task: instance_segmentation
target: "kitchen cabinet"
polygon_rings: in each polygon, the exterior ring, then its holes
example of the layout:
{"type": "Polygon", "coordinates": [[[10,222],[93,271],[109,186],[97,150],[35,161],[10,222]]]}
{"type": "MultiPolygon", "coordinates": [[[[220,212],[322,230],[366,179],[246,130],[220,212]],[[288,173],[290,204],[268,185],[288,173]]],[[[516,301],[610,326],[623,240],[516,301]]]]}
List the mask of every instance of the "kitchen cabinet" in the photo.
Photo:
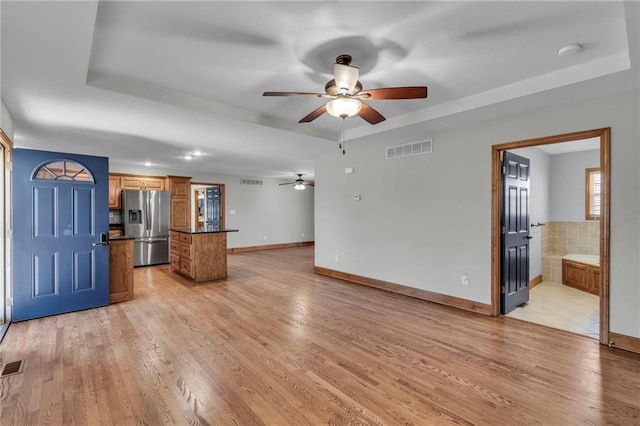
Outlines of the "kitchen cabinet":
{"type": "Polygon", "coordinates": [[[190,227],[190,203],[189,198],[177,197],[171,196],[171,227],[190,227]]]}
{"type": "Polygon", "coordinates": [[[109,178],[109,209],[121,209],[121,195],[120,176],[110,175],[109,178]]]}
{"type": "Polygon", "coordinates": [[[121,209],[121,191],[124,189],[147,190],[165,190],[165,177],[132,175],[116,173],[111,173],[109,176],[109,209],[121,209]]]}
{"type": "Polygon", "coordinates": [[[174,272],[192,279],[196,282],[200,282],[227,278],[227,241],[226,234],[230,230],[221,230],[214,232],[201,232],[195,231],[171,232],[171,267],[174,272]]]}
{"type": "Polygon", "coordinates": [[[191,177],[176,176],[168,176],[167,178],[169,185],[168,189],[171,193],[172,197],[183,197],[190,198],[191,177]]]}
{"type": "Polygon", "coordinates": [[[134,295],[134,281],[133,238],[128,238],[110,240],[109,247],[109,303],[115,303],[133,299],[134,295]]]}
{"type": "Polygon", "coordinates": [[[171,193],[171,228],[182,228],[189,227],[191,218],[190,214],[191,210],[190,197],[191,177],[175,176],[167,176],[167,186],[171,193]]]}
{"type": "Polygon", "coordinates": [[[563,284],[567,285],[580,290],[594,294],[599,296],[600,292],[600,270],[599,266],[590,265],[583,263],[571,261],[564,259],[562,261],[562,270],[563,284]]]}
{"type": "Polygon", "coordinates": [[[121,189],[148,190],[165,190],[165,179],[161,177],[137,176],[127,175],[122,175],[120,179],[120,183],[121,189]]]}

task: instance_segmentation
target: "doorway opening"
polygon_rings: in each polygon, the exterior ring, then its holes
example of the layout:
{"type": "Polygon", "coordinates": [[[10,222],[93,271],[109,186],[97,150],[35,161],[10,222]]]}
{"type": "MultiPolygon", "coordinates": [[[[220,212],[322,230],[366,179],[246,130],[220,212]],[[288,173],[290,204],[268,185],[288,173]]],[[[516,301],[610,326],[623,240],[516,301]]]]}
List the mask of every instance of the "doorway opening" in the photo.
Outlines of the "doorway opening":
{"type": "Polygon", "coordinates": [[[225,185],[217,183],[197,182],[191,182],[191,227],[197,227],[212,226],[221,228],[225,228],[225,185]]]}
{"type": "MultiPolygon", "coordinates": [[[[610,129],[606,128],[500,144],[492,146],[492,315],[500,315],[502,258],[501,249],[501,217],[502,209],[501,200],[502,166],[500,161],[505,151],[514,152],[527,152],[523,148],[536,147],[553,151],[555,144],[588,140],[596,140],[595,149],[599,149],[600,188],[599,213],[599,220],[585,220],[584,212],[580,223],[558,220],[563,215],[549,214],[545,224],[533,216],[528,226],[530,233],[540,245],[537,255],[546,255],[546,259],[533,259],[546,264],[537,266],[542,273],[531,280],[532,285],[538,284],[534,290],[542,304],[545,297],[553,299],[558,296],[575,295],[577,304],[582,304],[585,312],[595,305],[599,313],[591,313],[597,316],[597,328],[591,336],[598,338],[601,343],[608,344],[609,337],[609,184],[610,164],[609,160],[610,140],[610,129]],[[568,269],[569,280],[566,280],[567,265],[572,266],[571,262],[565,262],[565,280],[562,272],[563,258],[571,251],[584,253],[590,251],[599,255],[599,268],[576,263],[578,269],[568,269]],[[599,295],[599,300],[593,294],[593,289],[582,288],[570,279],[581,275],[596,287],[596,291],[599,295]],[[598,237],[595,241],[588,241],[584,238],[590,232],[598,237]],[[573,236],[574,226],[576,234],[579,228],[581,233],[579,238],[573,236]],[[543,235],[546,239],[543,246],[542,239],[543,235]],[[579,243],[580,250],[575,250],[579,243]],[[566,231],[567,226],[573,230],[566,231]],[[588,246],[595,243],[595,247],[588,246]]],[[[574,306],[576,315],[580,314],[581,308],[574,306]]],[[[564,316],[571,315],[571,309],[567,309],[564,316]]],[[[558,326],[546,323],[554,327],[563,329],[559,321],[558,326]]],[[[582,194],[573,194],[578,198],[584,196],[584,188],[582,194]]],[[[585,182],[583,169],[580,181],[585,182]]],[[[577,208],[585,209],[584,201],[577,208]]],[[[535,166],[532,166],[531,175],[535,174],[535,166]]],[[[562,145],[555,145],[556,150],[562,145]]],[[[533,320],[532,322],[545,323],[533,320]]]]}

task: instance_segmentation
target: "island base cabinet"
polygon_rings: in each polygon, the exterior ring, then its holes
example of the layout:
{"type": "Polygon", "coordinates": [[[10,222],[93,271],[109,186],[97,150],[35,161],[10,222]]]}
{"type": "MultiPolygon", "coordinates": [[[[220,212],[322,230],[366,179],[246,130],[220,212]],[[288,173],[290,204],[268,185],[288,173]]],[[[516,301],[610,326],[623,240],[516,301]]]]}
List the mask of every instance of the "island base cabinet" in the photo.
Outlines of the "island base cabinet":
{"type": "Polygon", "coordinates": [[[197,282],[208,281],[227,278],[227,244],[226,233],[222,232],[218,233],[206,233],[192,234],[173,232],[171,234],[171,267],[173,271],[179,274],[192,279],[197,282]]]}
{"type": "Polygon", "coordinates": [[[109,303],[115,303],[133,299],[134,295],[134,284],[133,239],[127,239],[125,240],[111,240],[109,247],[109,303]]]}

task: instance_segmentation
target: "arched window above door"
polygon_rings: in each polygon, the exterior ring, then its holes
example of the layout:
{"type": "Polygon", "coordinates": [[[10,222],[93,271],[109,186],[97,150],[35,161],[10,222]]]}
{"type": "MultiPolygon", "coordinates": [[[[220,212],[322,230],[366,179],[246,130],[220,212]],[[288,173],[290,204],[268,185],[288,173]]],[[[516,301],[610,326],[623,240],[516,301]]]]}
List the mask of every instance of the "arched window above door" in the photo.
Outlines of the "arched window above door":
{"type": "Polygon", "coordinates": [[[35,170],[31,179],[40,180],[72,181],[79,182],[88,182],[95,183],[93,176],[87,168],[81,164],[70,160],[58,160],[41,165],[35,170]]]}

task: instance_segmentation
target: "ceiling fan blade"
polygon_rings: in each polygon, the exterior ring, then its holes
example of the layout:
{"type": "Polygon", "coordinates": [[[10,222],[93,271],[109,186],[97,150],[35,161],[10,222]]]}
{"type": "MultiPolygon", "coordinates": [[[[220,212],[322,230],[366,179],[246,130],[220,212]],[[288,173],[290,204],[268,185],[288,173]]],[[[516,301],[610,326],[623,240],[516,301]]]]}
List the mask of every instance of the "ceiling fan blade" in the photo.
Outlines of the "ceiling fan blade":
{"type": "Polygon", "coordinates": [[[311,186],[311,187],[315,186],[314,183],[308,182],[304,182],[303,185],[307,186],[311,186]]]}
{"type": "Polygon", "coordinates": [[[306,123],[310,122],[314,120],[326,112],[326,105],[322,105],[322,106],[313,111],[309,114],[301,119],[298,123],[306,123]]]}
{"type": "Polygon", "coordinates": [[[264,91],[263,96],[278,96],[301,97],[324,97],[328,96],[326,94],[318,93],[296,92],[265,92],[264,91]]]}
{"type": "Polygon", "coordinates": [[[373,125],[377,124],[385,120],[385,117],[381,115],[378,111],[363,102],[358,115],[366,121],[373,125]]]}
{"type": "Polygon", "coordinates": [[[427,98],[427,86],[412,86],[410,87],[402,87],[380,88],[361,91],[353,96],[368,100],[377,100],[400,99],[410,99],[427,98]]]}

